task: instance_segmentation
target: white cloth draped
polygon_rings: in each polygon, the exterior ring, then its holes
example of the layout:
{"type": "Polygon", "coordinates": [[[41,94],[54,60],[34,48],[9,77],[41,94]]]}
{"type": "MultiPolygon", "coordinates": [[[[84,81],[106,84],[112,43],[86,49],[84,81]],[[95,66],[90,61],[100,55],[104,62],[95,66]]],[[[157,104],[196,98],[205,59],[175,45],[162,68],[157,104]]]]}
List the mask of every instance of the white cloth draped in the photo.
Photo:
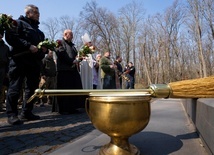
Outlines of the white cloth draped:
{"type": "Polygon", "coordinates": [[[80,74],[82,82],[83,89],[93,89],[93,70],[92,72],[93,67],[93,63],[91,54],[88,54],[88,57],[85,57],[82,61],[80,65],[80,74]]]}
{"type": "Polygon", "coordinates": [[[96,59],[97,51],[96,53],[90,54],[87,55],[89,56],[84,58],[80,64],[80,74],[82,82],[83,89],[93,89],[93,84],[96,84],[97,85],[97,89],[100,89],[101,84],[100,80],[100,76],[99,72],[97,73],[95,68],[94,66],[96,63],[96,59]]]}

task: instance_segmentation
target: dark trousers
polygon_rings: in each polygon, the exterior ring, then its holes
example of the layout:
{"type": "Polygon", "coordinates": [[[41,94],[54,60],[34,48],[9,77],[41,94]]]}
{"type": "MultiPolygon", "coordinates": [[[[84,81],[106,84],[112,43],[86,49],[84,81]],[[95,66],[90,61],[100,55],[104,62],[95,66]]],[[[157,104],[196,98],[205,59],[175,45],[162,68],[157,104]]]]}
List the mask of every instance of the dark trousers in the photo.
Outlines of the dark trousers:
{"type": "Polygon", "coordinates": [[[2,91],[3,83],[5,76],[6,72],[6,68],[4,67],[0,67],[0,94],[0,96],[2,92],[1,91],[2,91]]]}
{"type": "Polygon", "coordinates": [[[97,85],[93,84],[93,89],[97,89],[97,85]]]}
{"type": "Polygon", "coordinates": [[[122,89],[122,77],[119,78],[120,85],[120,89],[122,89]]]}
{"type": "MultiPolygon", "coordinates": [[[[82,96],[76,95],[74,96],[60,96],[54,97],[53,105],[52,108],[52,112],[58,112],[62,114],[65,113],[71,113],[75,110],[79,108],[84,108],[85,106],[85,102],[86,96],[82,96]]],[[[81,77],[80,76],[79,72],[76,70],[71,70],[73,71],[67,70],[64,71],[58,71],[57,76],[57,84],[56,88],[59,89],[82,89],[81,77]]]]}
{"type": "MultiPolygon", "coordinates": [[[[46,77],[46,85],[45,89],[55,89],[56,87],[56,77],[46,77]]],[[[52,104],[53,98],[53,96],[47,96],[47,103],[52,104]]]]}
{"type": "Polygon", "coordinates": [[[35,89],[37,89],[39,84],[40,68],[39,66],[32,67],[26,66],[24,67],[23,65],[22,67],[18,66],[12,60],[10,61],[9,72],[9,84],[6,101],[6,105],[7,113],[8,117],[13,116],[17,116],[18,114],[17,106],[18,104],[18,100],[20,95],[20,91],[23,87],[23,82],[25,82],[24,89],[24,95],[22,109],[23,114],[26,114],[31,112],[33,108],[33,101],[27,104],[27,100],[34,94],[35,89]]]}
{"type": "Polygon", "coordinates": [[[5,88],[4,84],[5,74],[6,70],[5,72],[5,67],[1,67],[0,65],[0,111],[1,111],[3,106],[1,105],[4,103],[5,99],[5,88]]]}
{"type": "Polygon", "coordinates": [[[126,81],[126,89],[134,89],[135,80],[134,77],[129,76],[129,80],[131,81],[126,81]]]}
{"type": "Polygon", "coordinates": [[[101,79],[101,84],[102,82],[103,89],[116,89],[115,77],[114,76],[106,75],[105,76],[105,77],[101,79]]]}

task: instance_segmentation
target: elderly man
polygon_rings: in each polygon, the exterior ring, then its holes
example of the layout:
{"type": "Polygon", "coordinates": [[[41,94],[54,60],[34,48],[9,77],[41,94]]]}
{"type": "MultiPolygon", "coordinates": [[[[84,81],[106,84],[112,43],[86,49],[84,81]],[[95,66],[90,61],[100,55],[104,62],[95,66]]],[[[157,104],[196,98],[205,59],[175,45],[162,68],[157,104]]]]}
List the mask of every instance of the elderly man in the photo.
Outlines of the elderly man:
{"type": "MultiPolygon", "coordinates": [[[[78,70],[79,60],[76,59],[78,53],[73,42],[72,43],[73,38],[73,34],[71,30],[67,28],[64,32],[63,37],[61,41],[61,46],[56,49],[57,61],[57,84],[56,88],[59,89],[82,89],[82,87],[81,78],[78,70]]],[[[57,112],[61,114],[69,114],[76,113],[78,112],[77,108],[84,108],[85,97],[81,96],[59,96],[54,99],[58,98],[53,103],[53,107],[52,112],[57,112]]]]}

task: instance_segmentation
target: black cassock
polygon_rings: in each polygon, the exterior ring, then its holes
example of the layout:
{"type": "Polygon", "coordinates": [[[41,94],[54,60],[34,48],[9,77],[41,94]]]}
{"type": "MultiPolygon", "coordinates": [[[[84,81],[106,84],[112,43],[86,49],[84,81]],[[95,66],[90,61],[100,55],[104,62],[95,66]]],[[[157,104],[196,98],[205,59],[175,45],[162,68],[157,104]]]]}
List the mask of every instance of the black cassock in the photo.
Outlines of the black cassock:
{"type": "MultiPolygon", "coordinates": [[[[63,39],[62,42],[62,46],[56,49],[57,61],[57,89],[82,89],[81,77],[80,76],[77,65],[73,63],[75,60],[77,55],[77,51],[72,42],[68,42],[63,39]]],[[[77,96],[60,96],[54,97],[53,107],[52,108],[52,112],[58,112],[61,114],[74,113],[76,109],[80,108],[84,108],[86,96],[81,96],[75,95],[77,96]]]]}

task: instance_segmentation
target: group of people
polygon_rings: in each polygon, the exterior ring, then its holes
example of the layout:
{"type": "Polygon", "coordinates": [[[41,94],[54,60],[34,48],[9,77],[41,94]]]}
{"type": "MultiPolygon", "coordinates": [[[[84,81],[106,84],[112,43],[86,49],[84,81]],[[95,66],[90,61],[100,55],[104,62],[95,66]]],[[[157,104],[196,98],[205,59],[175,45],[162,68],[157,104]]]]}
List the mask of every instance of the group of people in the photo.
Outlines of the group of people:
{"type": "Polygon", "coordinates": [[[120,56],[116,56],[116,60],[112,62],[111,56],[111,52],[107,51],[106,51],[102,57],[101,54],[97,54],[96,59],[93,59],[94,55],[93,54],[88,57],[81,62],[80,70],[81,80],[82,78],[83,89],[122,89],[123,85],[122,81],[126,82],[125,83],[125,89],[134,89],[135,79],[135,68],[132,62],[129,62],[127,66],[123,69],[122,64],[121,66],[122,59],[120,56]],[[92,84],[93,82],[93,86],[92,88],[92,84]]]}
{"type": "Polygon", "coordinates": [[[111,60],[111,53],[107,51],[108,52],[105,52],[103,57],[102,57],[100,61],[101,75],[101,81],[102,89],[122,89],[122,82],[124,79],[125,83],[125,89],[134,89],[135,79],[135,68],[132,62],[129,62],[127,66],[126,66],[124,70],[121,64],[122,60],[123,59],[119,56],[117,56],[115,61],[113,63],[111,60]]]}
{"type": "MultiPolygon", "coordinates": [[[[73,32],[69,29],[64,30],[63,36],[61,41],[61,45],[54,49],[57,58],[53,60],[53,51],[51,51],[45,47],[38,48],[37,45],[45,39],[45,35],[39,28],[39,19],[40,15],[38,6],[32,5],[27,5],[25,8],[25,16],[20,16],[17,22],[17,27],[9,30],[5,30],[5,38],[7,42],[12,48],[10,51],[9,48],[2,39],[4,32],[0,32],[0,50],[1,57],[5,58],[5,62],[0,59],[0,90],[2,87],[2,82],[7,72],[8,74],[9,82],[7,91],[6,102],[6,112],[8,117],[7,122],[12,125],[17,125],[21,124],[25,121],[39,120],[41,117],[32,113],[35,100],[33,100],[27,103],[28,99],[34,94],[34,92],[38,87],[40,82],[40,88],[57,89],[122,89],[122,77],[127,77],[126,89],[134,89],[134,79],[135,69],[131,61],[124,70],[121,64],[122,59],[119,55],[114,63],[111,59],[111,51],[105,51],[103,56],[97,52],[90,54],[83,58],[78,56],[78,51],[75,47],[75,44],[72,42],[73,38],[73,32]],[[22,109],[20,115],[19,113],[17,107],[21,89],[24,93],[22,109]],[[42,85],[41,80],[45,81],[42,85]],[[24,90],[23,87],[23,82],[24,84],[24,90]]],[[[52,105],[52,112],[57,112],[61,114],[66,114],[77,113],[79,108],[84,108],[86,96],[58,96],[54,97],[48,97],[47,102],[52,105]]],[[[83,36],[83,43],[89,46],[92,45],[91,40],[84,40],[83,36]]]]}

